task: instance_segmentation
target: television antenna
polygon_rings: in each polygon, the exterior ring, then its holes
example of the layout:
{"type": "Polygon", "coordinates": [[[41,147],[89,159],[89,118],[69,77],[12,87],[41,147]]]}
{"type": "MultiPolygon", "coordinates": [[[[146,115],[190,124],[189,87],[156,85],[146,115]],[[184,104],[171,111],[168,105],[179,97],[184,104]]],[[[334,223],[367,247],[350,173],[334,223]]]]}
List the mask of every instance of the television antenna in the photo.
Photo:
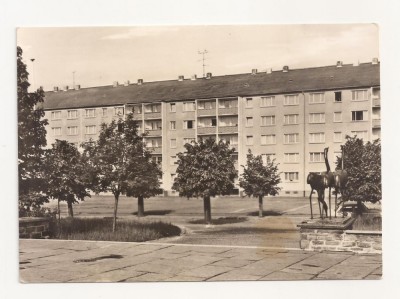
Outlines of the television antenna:
{"type": "Polygon", "coordinates": [[[202,61],[203,75],[203,79],[205,76],[205,59],[206,61],[205,55],[209,53],[208,52],[205,48],[203,51],[198,51],[198,54],[201,55],[202,55],[202,61]]]}

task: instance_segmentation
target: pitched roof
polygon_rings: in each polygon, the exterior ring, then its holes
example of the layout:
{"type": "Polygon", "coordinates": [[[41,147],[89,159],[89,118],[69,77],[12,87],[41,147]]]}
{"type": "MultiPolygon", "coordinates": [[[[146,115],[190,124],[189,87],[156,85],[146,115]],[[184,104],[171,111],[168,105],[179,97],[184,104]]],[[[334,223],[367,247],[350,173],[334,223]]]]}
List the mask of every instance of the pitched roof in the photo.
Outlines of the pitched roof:
{"type": "Polygon", "coordinates": [[[151,82],[146,82],[141,85],[133,84],[126,86],[105,86],[55,92],[45,92],[44,109],[49,110],[71,108],[107,106],[146,102],[177,101],[196,99],[219,98],[234,96],[249,96],[273,94],[290,93],[306,91],[329,90],[376,86],[380,86],[380,77],[379,64],[365,63],[358,66],[344,65],[342,67],[330,66],[289,70],[288,72],[276,71],[270,73],[244,74],[217,76],[208,79],[202,78],[194,80],[174,80],[151,82]]]}

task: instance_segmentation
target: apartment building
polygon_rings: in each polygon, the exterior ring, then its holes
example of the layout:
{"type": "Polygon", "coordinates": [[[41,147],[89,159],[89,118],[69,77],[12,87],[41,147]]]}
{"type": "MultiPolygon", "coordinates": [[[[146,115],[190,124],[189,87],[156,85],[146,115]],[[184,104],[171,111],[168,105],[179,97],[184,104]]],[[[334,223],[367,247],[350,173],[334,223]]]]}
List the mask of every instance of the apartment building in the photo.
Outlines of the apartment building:
{"type": "Polygon", "coordinates": [[[66,87],[45,93],[44,109],[48,120],[47,133],[48,145],[59,139],[64,139],[77,144],[97,137],[102,123],[123,117],[132,112],[141,132],[149,132],[144,142],[153,152],[153,158],[162,165],[163,174],[162,185],[167,195],[175,194],[171,187],[175,176],[177,153],[184,151],[184,144],[200,138],[211,138],[228,141],[235,150],[233,158],[240,175],[249,149],[255,154],[261,154],[265,161],[269,158],[275,158],[282,173],[281,196],[301,196],[310,189],[306,181],[307,173],[324,171],[323,149],[329,146],[329,159],[331,167],[335,167],[336,157],[341,155],[340,147],[345,141],[345,135],[356,135],[369,142],[380,137],[380,82],[379,61],[373,58],[372,62],[353,65],[338,61],[336,65],[301,69],[290,69],[286,66],[280,71],[259,72],[254,69],[251,73],[213,77],[209,72],[204,79],[193,76],[189,80],[180,75],[177,80],[146,82],[140,79],[134,84],[128,82],[99,87],[70,89],[66,87]]]}

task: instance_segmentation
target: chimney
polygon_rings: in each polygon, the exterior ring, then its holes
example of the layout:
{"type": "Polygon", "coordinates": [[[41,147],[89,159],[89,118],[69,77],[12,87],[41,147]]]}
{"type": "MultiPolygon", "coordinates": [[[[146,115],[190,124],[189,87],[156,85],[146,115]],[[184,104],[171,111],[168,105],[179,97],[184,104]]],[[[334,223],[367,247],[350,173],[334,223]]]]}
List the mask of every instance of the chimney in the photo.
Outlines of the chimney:
{"type": "Polygon", "coordinates": [[[142,85],[143,83],[143,79],[138,79],[137,82],[138,85],[142,85]]]}
{"type": "Polygon", "coordinates": [[[58,92],[59,90],[59,89],[56,85],[53,89],[54,92],[58,92]]]}
{"type": "Polygon", "coordinates": [[[118,81],[113,81],[113,87],[117,87],[118,85],[118,81]]]}
{"type": "Polygon", "coordinates": [[[289,70],[289,66],[283,66],[283,72],[288,72],[289,70]]]}
{"type": "Polygon", "coordinates": [[[336,66],[337,67],[342,67],[343,65],[343,61],[337,61],[336,66]]]}
{"type": "Polygon", "coordinates": [[[75,85],[75,90],[80,90],[81,86],[79,85],[75,85]]]}
{"type": "Polygon", "coordinates": [[[353,66],[359,66],[360,62],[358,61],[357,61],[353,63],[353,66]]]}
{"type": "Polygon", "coordinates": [[[178,78],[178,81],[183,81],[184,80],[184,76],[182,75],[181,74],[178,78]]]}
{"type": "Polygon", "coordinates": [[[206,74],[206,79],[211,79],[212,77],[212,72],[211,74],[210,72],[206,74]]]}
{"type": "Polygon", "coordinates": [[[68,91],[69,87],[70,86],[66,85],[64,87],[63,85],[63,90],[66,91],[68,91]]]}
{"type": "Polygon", "coordinates": [[[252,69],[252,75],[256,75],[258,71],[257,69],[252,69]]]}
{"type": "Polygon", "coordinates": [[[130,81],[128,80],[124,82],[124,86],[128,86],[130,83],[130,81]]]}
{"type": "Polygon", "coordinates": [[[379,62],[378,58],[372,58],[372,64],[374,65],[379,63],[379,62]]]}
{"type": "Polygon", "coordinates": [[[195,74],[191,76],[191,80],[196,80],[197,79],[197,75],[195,74]]]}

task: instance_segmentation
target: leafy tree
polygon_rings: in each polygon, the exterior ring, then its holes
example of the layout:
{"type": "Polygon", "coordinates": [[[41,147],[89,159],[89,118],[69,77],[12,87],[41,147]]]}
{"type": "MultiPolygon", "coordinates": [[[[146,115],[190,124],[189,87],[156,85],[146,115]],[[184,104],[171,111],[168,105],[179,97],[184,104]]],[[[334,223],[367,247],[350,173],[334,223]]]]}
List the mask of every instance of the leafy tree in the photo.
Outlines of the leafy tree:
{"type": "Polygon", "coordinates": [[[174,190],[178,191],[180,196],[191,197],[202,197],[204,202],[204,214],[206,223],[211,223],[211,212],[210,197],[218,195],[226,195],[230,193],[234,187],[234,180],[237,175],[232,157],[234,149],[229,149],[229,144],[221,141],[217,144],[213,138],[190,143],[185,144],[186,153],[178,153],[178,166],[176,171],[177,175],[172,187],[174,190]]]}
{"type": "MultiPolygon", "coordinates": [[[[379,140],[368,142],[364,144],[362,139],[355,137],[346,136],[346,143],[342,145],[344,169],[348,172],[348,181],[346,187],[346,196],[345,200],[353,200],[358,202],[359,211],[361,207],[361,202],[369,201],[373,203],[382,200],[381,169],[381,145],[379,140]]],[[[342,169],[342,157],[337,157],[336,169],[338,170],[342,169]]]]}
{"type": "Polygon", "coordinates": [[[128,114],[125,120],[120,119],[117,121],[113,120],[110,124],[102,124],[100,133],[97,141],[90,141],[83,144],[84,150],[84,155],[87,165],[88,176],[91,180],[92,189],[97,193],[102,192],[111,192],[114,196],[114,212],[113,231],[116,231],[116,223],[118,204],[120,195],[128,193],[134,195],[141,194],[144,198],[150,193],[134,192],[132,188],[137,187],[136,181],[141,181],[138,177],[140,175],[143,182],[147,177],[141,172],[146,170],[146,165],[149,161],[150,153],[145,147],[143,140],[143,136],[138,135],[137,125],[133,118],[132,114],[128,114]]]}
{"type": "Polygon", "coordinates": [[[274,161],[275,160],[267,160],[266,165],[263,164],[262,157],[261,155],[255,156],[252,153],[250,149],[247,158],[247,167],[243,166],[244,170],[239,180],[239,185],[243,188],[246,195],[256,197],[259,199],[259,217],[263,217],[263,197],[267,195],[271,195],[273,196],[277,195],[280,189],[277,185],[281,182],[280,175],[278,172],[278,168],[274,161]]]}
{"type": "Polygon", "coordinates": [[[86,168],[80,153],[74,145],[64,140],[56,140],[51,149],[46,151],[46,175],[48,182],[47,194],[50,198],[54,198],[58,200],[58,207],[61,200],[67,202],[69,216],[73,218],[73,204],[78,202],[79,200],[83,201],[85,197],[90,197],[89,190],[88,191],[89,181],[87,175],[86,168]]]}
{"type": "Polygon", "coordinates": [[[156,195],[162,193],[162,189],[160,187],[160,177],[162,176],[162,172],[158,164],[151,160],[150,153],[147,151],[145,156],[143,156],[143,161],[138,166],[135,171],[130,174],[128,182],[127,196],[136,197],[138,200],[138,212],[137,217],[144,217],[144,198],[148,198],[156,195]]]}
{"type": "Polygon", "coordinates": [[[42,119],[45,115],[43,110],[40,106],[44,98],[44,93],[41,88],[29,94],[28,89],[29,85],[28,78],[29,74],[22,56],[23,50],[17,46],[17,77],[18,119],[18,139],[19,201],[20,212],[25,209],[27,212],[32,208],[39,208],[41,204],[48,201],[47,196],[41,191],[46,189],[46,182],[43,177],[43,164],[42,160],[44,153],[43,147],[46,147],[46,132],[45,127],[48,123],[46,119],[42,119]]]}

